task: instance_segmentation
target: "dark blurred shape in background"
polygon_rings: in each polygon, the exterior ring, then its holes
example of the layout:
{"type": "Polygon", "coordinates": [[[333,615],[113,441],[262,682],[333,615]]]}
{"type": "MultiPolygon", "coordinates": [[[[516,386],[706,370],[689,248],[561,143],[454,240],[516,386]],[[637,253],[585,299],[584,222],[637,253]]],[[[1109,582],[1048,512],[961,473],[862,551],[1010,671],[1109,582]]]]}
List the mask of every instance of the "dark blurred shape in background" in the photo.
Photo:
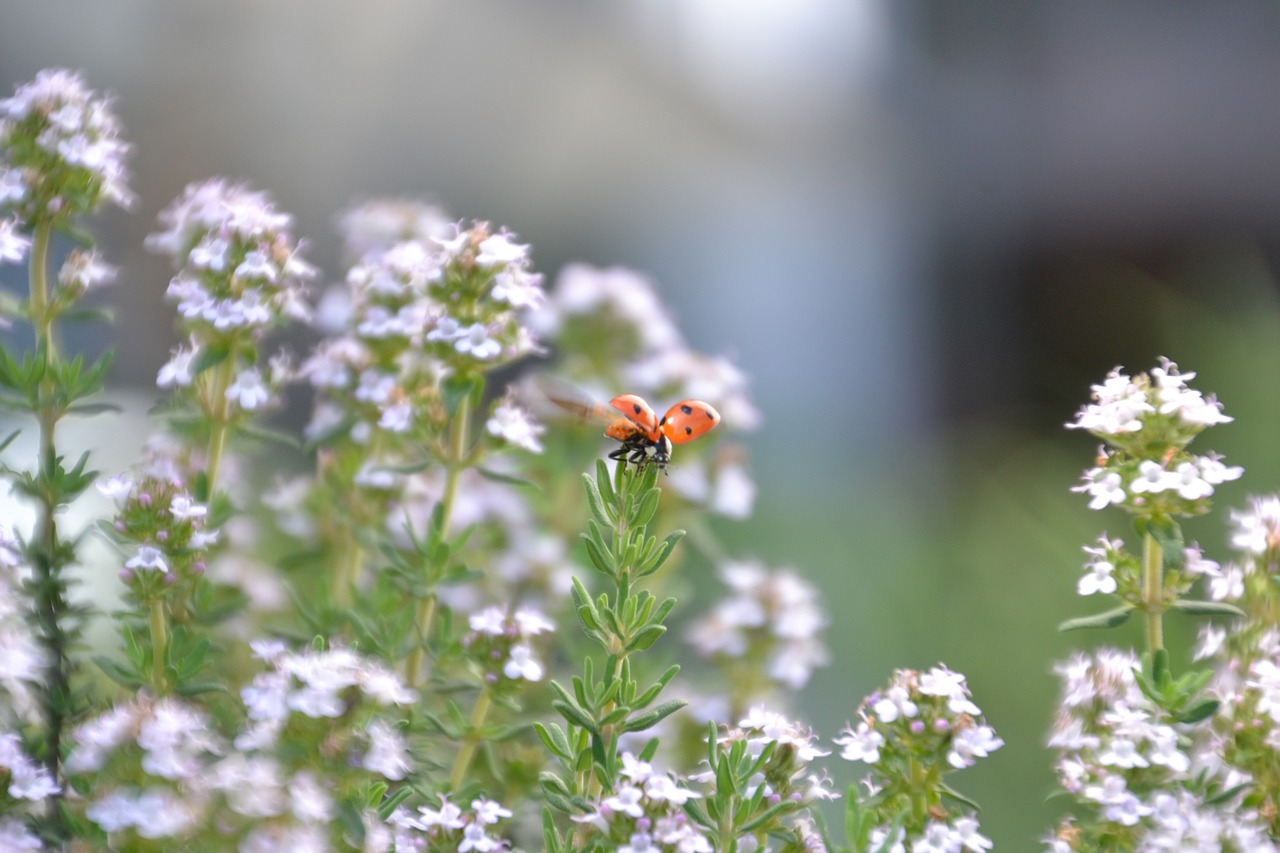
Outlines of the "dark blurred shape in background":
{"type": "Polygon", "coordinates": [[[1277,329],[1273,262],[1280,243],[1280,8],[1274,3],[958,3],[951,0],[686,0],[319,4],[302,0],[166,4],[130,0],[92,4],[49,0],[0,9],[0,87],[7,91],[53,64],[83,69],[92,88],[114,92],[133,153],[137,210],[102,219],[105,255],[122,269],[115,337],[86,343],[118,349],[117,384],[148,388],[173,343],[165,262],[140,248],[159,211],[191,181],[222,174],[270,191],[331,281],[342,276],[334,219],[351,202],[379,195],[432,198],[459,217],[490,219],[533,244],[536,267],[551,277],[570,260],[638,268],[658,280],[695,348],[732,354],[751,375],[766,424],[752,441],[762,489],[757,521],[730,535],[775,563],[793,560],[828,591],[836,662],[805,696],[801,713],[830,737],[892,668],[945,662],[968,674],[978,702],[1009,746],[957,785],[987,805],[982,824],[997,844],[1020,850],[1051,825],[1049,756],[1040,749],[1054,697],[1049,661],[1093,637],[1058,637],[1055,622],[1089,609],[1073,594],[1081,546],[1124,519],[1089,513],[1066,489],[1093,456],[1088,439],[1059,430],[1111,365],[1147,370],[1162,353],[1180,362],[1240,420],[1208,441],[1248,471],[1240,490],[1220,492],[1224,506],[1276,482],[1277,329]]]}

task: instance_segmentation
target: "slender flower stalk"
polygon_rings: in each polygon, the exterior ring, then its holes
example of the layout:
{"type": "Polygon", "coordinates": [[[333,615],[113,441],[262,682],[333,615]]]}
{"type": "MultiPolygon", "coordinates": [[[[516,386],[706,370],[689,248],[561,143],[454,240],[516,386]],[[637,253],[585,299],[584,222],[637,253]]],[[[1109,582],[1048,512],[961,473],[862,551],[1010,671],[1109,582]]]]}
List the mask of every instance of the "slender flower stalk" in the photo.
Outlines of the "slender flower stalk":
{"type": "Polygon", "coordinates": [[[480,733],[492,701],[490,689],[482,688],[479,692],[468,723],[468,731],[454,761],[449,779],[450,789],[456,790],[462,787],[467,772],[480,739],[480,733]]]}
{"type": "Polygon", "coordinates": [[[1148,531],[1143,537],[1143,595],[1145,626],[1146,649],[1149,655],[1163,649],[1163,639],[1162,622],[1165,605],[1163,586],[1164,565],[1161,545],[1148,531]]]}

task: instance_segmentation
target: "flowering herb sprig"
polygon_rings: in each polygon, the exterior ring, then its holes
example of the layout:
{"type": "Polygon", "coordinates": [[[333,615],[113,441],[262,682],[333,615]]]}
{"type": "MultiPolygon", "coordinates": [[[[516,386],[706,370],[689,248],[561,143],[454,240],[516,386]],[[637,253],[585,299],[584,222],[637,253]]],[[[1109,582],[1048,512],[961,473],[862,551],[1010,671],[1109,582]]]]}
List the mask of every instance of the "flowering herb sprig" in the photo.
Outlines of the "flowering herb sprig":
{"type": "Polygon", "coordinates": [[[1084,473],[1083,482],[1072,490],[1089,494],[1091,510],[1116,505],[1135,515],[1135,527],[1143,542],[1140,562],[1131,557],[1120,541],[1103,538],[1101,549],[1089,551],[1096,558],[1087,566],[1095,579],[1081,583],[1081,594],[1097,591],[1119,592],[1124,603],[1111,611],[1066,622],[1062,629],[1115,626],[1124,622],[1137,609],[1145,616],[1147,649],[1151,655],[1163,649],[1162,617],[1169,608],[1191,613],[1232,613],[1233,609],[1181,598],[1196,578],[1199,550],[1186,548],[1177,519],[1207,512],[1215,486],[1241,477],[1242,468],[1224,465],[1217,454],[1194,456],[1186,447],[1206,427],[1231,421],[1213,396],[1207,398],[1187,384],[1196,374],[1182,374],[1174,363],[1165,358],[1150,373],[1131,377],[1116,368],[1092,390],[1093,402],[1083,407],[1067,428],[1085,429],[1103,440],[1095,466],[1084,473]],[[1114,584],[1104,576],[1118,569],[1114,584]]]}
{"type": "Polygon", "coordinates": [[[898,670],[887,687],[865,698],[859,709],[859,719],[835,742],[842,747],[841,758],[867,764],[871,772],[863,779],[864,796],[850,795],[846,815],[848,838],[854,850],[884,851],[927,850],[981,851],[991,848],[991,842],[979,833],[975,805],[950,787],[944,777],[957,770],[964,769],[1003,746],[1003,740],[986,724],[977,705],[972,700],[964,676],[940,665],[925,672],[898,670]]]}
{"type": "MultiPolygon", "coordinates": [[[[32,415],[39,428],[38,457],[30,470],[3,469],[16,491],[36,505],[36,528],[23,544],[24,560],[35,571],[23,584],[43,661],[39,701],[44,716],[31,746],[48,774],[47,811],[39,828],[42,835],[57,841],[68,832],[61,801],[63,730],[82,702],[71,683],[76,669],[71,652],[81,635],[85,608],[69,603],[67,569],[77,562],[77,537],[64,537],[55,516],[94,482],[86,453],[70,465],[55,439],[58,425],[67,415],[99,413],[105,407],[85,401],[101,391],[110,356],[87,365],[81,357],[63,358],[55,328],[93,290],[110,281],[114,271],[94,253],[77,249],[68,256],[55,282],[50,282],[48,269],[53,232],[73,230],[78,219],[109,204],[125,207],[132,201],[124,161],[128,149],[108,99],[88,89],[80,74],[63,69],[44,70],[0,105],[0,261],[18,261],[29,254],[29,289],[25,303],[4,299],[2,313],[24,319],[34,330],[34,347],[18,359],[0,348],[0,406],[32,415]]],[[[0,439],[0,450],[12,441],[16,433],[0,439]]]]}
{"type": "Polygon", "coordinates": [[[175,271],[165,294],[176,306],[186,341],[160,371],[159,384],[174,390],[174,421],[192,431],[207,449],[195,485],[196,496],[205,501],[216,493],[220,468],[229,433],[271,405],[291,372],[286,358],[277,355],[268,360],[261,351],[266,334],[292,320],[306,319],[305,284],[315,276],[315,269],[301,258],[298,243],[289,231],[291,216],[276,210],[266,194],[217,178],[190,185],[159,217],[162,229],[148,236],[146,247],[169,258],[175,271]]]}
{"type": "Polygon", "coordinates": [[[217,684],[201,681],[213,642],[194,627],[226,615],[224,609],[213,606],[211,587],[204,582],[208,549],[217,541],[218,531],[209,524],[209,507],[197,502],[180,481],[151,474],[134,481],[122,475],[98,484],[99,490],[116,501],[117,515],[107,532],[124,550],[126,557],[119,575],[127,590],[127,599],[133,607],[132,620],[124,624],[126,660],[124,665],[103,654],[94,659],[110,677],[131,690],[147,685],[157,696],[172,692],[188,697],[220,688],[217,684]]]}
{"type": "MultiPolygon", "coordinates": [[[[659,570],[684,534],[677,530],[660,541],[648,531],[660,497],[657,465],[634,466],[619,460],[612,477],[602,459],[597,465],[596,476],[584,475],[591,516],[582,539],[595,570],[611,584],[614,591],[593,598],[579,579],[574,578],[573,597],[581,630],[602,649],[605,657],[599,673],[592,658],[585,658],[583,675],[573,677],[572,690],[552,681],[559,698],[552,705],[567,722],[564,730],[554,723],[535,727],[545,747],[558,759],[560,773],[544,773],[541,779],[544,795],[553,809],[574,814],[602,792],[617,792],[623,766],[619,740],[622,735],[648,730],[685,705],[679,700],[653,705],[680,667],[671,666],[653,683],[643,688],[633,676],[630,656],[648,649],[667,631],[664,621],[675,603],[674,598],[659,602],[638,583],[659,570]]],[[[572,844],[558,833],[548,814],[546,843],[551,850],[578,849],[590,839],[589,824],[580,824],[572,844]]],[[[642,752],[641,761],[653,757],[642,752]]]]}
{"type": "MultiPolygon", "coordinates": [[[[1146,616],[1145,654],[1103,649],[1091,656],[1078,655],[1059,667],[1064,694],[1049,744],[1058,751],[1059,785],[1077,806],[1075,817],[1064,820],[1046,842],[1054,853],[1102,849],[1127,851],[1189,848],[1235,851],[1274,851],[1276,803],[1268,792],[1274,755],[1259,762],[1258,741],[1245,746],[1259,717],[1249,679],[1259,648],[1252,643],[1274,632],[1275,611],[1242,609],[1244,572],[1237,566],[1221,566],[1184,541],[1175,519],[1207,512],[1215,486],[1241,476],[1241,468],[1225,466],[1217,455],[1194,456],[1185,448],[1207,426],[1229,422],[1219,403],[1186,385],[1195,374],[1183,374],[1167,359],[1149,373],[1131,378],[1115,370],[1094,391],[1094,403],[1083,408],[1070,427],[1087,429],[1106,441],[1097,464],[1074,490],[1091,495],[1090,508],[1118,505],[1132,513],[1144,546],[1140,557],[1127,551],[1122,540],[1104,535],[1085,551],[1090,556],[1076,588],[1081,595],[1112,594],[1123,599],[1119,609],[1067,622],[1063,629],[1117,625],[1136,609],[1146,616]],[[1203,666],[1175,676],[1163,641],[1161,617],[1170,608],[1196,615],[1249,617],[1216,669],[1203,666]],[[1197,580],[1208,585],[1209,601],[1187,597],[1197,580]]],[[[1199,657],[1212,659],[1224,652],[1226,631],[1206,624],[1199,657]]],[[[1258,516],[1249,516],[1240,527],[1255,530],[1267,527],[1258,516]]],[[[1251,540],[1265,551],[1266,533],[1251,540]]],[[[1251,585],[1266,597],[1267,582],[1251,585]]]]}

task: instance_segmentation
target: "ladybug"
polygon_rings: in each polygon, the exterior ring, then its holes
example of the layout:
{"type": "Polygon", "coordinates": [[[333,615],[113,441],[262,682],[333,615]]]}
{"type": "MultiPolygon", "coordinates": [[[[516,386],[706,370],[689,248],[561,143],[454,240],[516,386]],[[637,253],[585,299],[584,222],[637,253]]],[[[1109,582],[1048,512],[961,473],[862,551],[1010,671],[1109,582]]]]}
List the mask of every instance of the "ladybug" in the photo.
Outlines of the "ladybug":
{"type": "Polygon", "coordinates": [[[586,399],[574,389],[554,387],[546,390],[548,398],[557,405],[579,416],[607,424],[603,435],[621,442],[621,446],[610,452],[608,458],[643,465],[651,462],[662,469],[670,462],[672,446],[694,440],[719,424],[721,417],[714,407],[703,401],[690,399],[674,404],[660,420],[650,405],[639,395],[625,394],[612,398],[609,405],[624,416],[619,418],[601,404],[586,399]]]}

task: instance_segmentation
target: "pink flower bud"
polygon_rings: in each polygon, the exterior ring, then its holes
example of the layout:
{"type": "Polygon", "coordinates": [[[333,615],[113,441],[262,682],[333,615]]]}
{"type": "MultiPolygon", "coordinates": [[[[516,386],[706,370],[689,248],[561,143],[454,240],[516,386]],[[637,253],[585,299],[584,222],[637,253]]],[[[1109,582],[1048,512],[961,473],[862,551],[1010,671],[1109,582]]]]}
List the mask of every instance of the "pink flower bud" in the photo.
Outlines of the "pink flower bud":
{"type": "Polygon", "coordinates": [[[168,531],[163,529],[156,532],[156,537],[157,541],[164,542],[168,541],[169,535],[168,531]]]}
{"type": "Polygon", "coordinates": [[[121,581],[127,584],[132,582],[134,577],[132,570],[123,567],[119,572],[118,575],[121,581]]]}

